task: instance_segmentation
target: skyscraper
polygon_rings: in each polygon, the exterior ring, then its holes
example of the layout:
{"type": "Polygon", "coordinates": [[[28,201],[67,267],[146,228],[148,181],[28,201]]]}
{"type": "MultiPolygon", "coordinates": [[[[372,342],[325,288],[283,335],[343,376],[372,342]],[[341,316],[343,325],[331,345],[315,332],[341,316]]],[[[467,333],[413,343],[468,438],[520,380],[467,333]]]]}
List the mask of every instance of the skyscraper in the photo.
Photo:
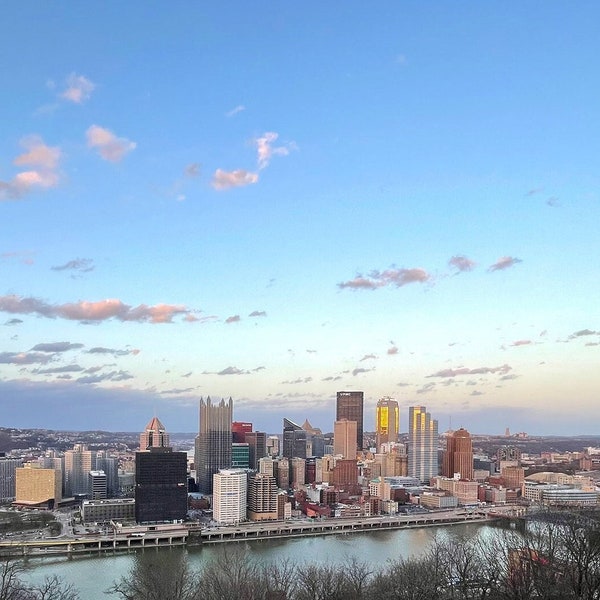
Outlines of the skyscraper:
{"type": "Polygon", "coordinates": [[[310,443],[310,434],[299,425],[284,417],[283,422],[283,456],[289,459],[296,457],[303,458],[312,455],[312,446],[310,443]]]}
{"type": "Polygon", "coordinates": [[[86,445],[79,444],[74,444],[73,450],[65,451],[65,493],[67,496],[84,495],[88,494],[88,480],[89,472],[96,469],[96,452],[88,450],[86,445]]]}
{"type": "Polygon", "coordinates": [[[455,474],[460,474],[460,478],[471,480],[473,479],[473,457],[472,440],[468,431],[463,428],[461,428],[447,436],[447,446],[443,456],[442,475],[446,477],[454,477],[455,474]]]}
{"type": "Polygon", "coordinates": [[[142,450],[135,453],[135,518],[138,523],[168,521],[184,519],[187,513],[187,454],[183,452],[173,452],[171,447],[162,444],[169,439],[165,428],[155,416],[140,437],[142,450]]]}
{"type": "Polygon", "coordinates": [[[357,435],[356,440],[357,446],[357,450],[362,450],[363,446],[363,415],[364,393],[361,391],[337,391],[336,410],[336,421],[346,419],[357,423],[357,435]]]}
{"type": "Polygon", "coordinates": [[[352,459],[356,458],[356,437],[357,425],[356,421],[342,419],[334,422],[334,455],[343,455],[343,458],[352,459]]]}
{"type": "Polygon", "coordinates": [[[220,524],[234,524],[246,520],[247,504],[247,475],[244,470],[236,469],[224,469],[213,475],[214,482],[213,487],[213,517],[216,522],[220,524]]]}
{"type": "Polygon", "coordinates": [[[438,420],[431,419],[430,415],[423,406],[409,407],[409,440],[408,463],[408,475],[428,483],[431,478],[438,475],[438,420]]]}
{"type": "Polygon", "coordinates": [[[376,411],[376,447],[379,452],[383,443],[398,442],[399,424],[399,407],[397,401],[389,397],[384,397],[377,402],[376,411]]]}
{"type": "Polygon", "coordinates": [[[231,428],[233,408],[233,402],[230,397],[227,404],[223,398],[218,405],[213,405],[211,400],[208,396],[205,402],[201,397],[199,408],[199,432],[195,442],[195,459],[196,479],[199,491],[205,494],[211,494],[213,490],[213,475],[218,473],[220,469],[227,469],[231,467],[232,461],[232,432],[231,428]]]}
{"type": "Polygon", "coordinates": [[[169,447],[169,436],[164,426],[159,419],[155,416],[147,425],[144,431],[140,435],[140,451],[144,451],[151,447],[169,447]]]}
{"type": "Polygon", "coordinates": [[[137,523],[168,521],[185,519],[187,511],[187,456],[185,452],[173,452],[171,447],[150,447],[147,451],[136,452],[135,461],[135,515],[137,523]]]}

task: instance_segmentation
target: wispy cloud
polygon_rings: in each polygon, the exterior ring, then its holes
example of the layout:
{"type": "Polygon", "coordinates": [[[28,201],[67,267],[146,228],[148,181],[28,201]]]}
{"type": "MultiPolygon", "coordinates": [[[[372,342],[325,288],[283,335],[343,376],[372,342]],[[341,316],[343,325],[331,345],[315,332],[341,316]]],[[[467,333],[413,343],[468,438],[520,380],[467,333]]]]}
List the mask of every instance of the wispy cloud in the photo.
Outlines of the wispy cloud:
{"type": "Polygon", "coordinates": [[[428,281],[431,277],[426,271],[420,268],[404,269],[391,268],[383,271],[373,271],[366,277],[360,274],[353,279],[345,282],[337,283],[338,287],[342,289],[370,289],[372,290],[387,286],[401,287],[408,284],[417,282],[422,283],[428,281]]]}
{"type": "Polygon", "coordinates": [[[258,179],[259,179],[258,174],[241,169],[230,171],[225,171],[221,169],[217,169],[214,174],[212,181],[213,188],[220,191],[236,187],[242,187],[257,183],[258,179]]]}
{"type": "Polygon", "coordinates": [[[491,265],[488,269],[488,271],[492,271],[504,270],[508,268],[512,267],[521,262],[523,260],[513,257],[505,256],[500,258],[497,262],[491,265]]]}
{"type": "Polygon", "coordinates": [[[514,347],[529,345],[533,343],[531,340],[527,339],[520,339],[522,340],[517,340],[511,343],[510,345],[514,347]]]}
{"type": "Polygon", "coordinates": [[[560,207],[561,205],[558,198],[554,197],[551,197],[546,200],[546,204],[551,207],[560,207]]]}
{"type": "Polygon", "coordinates": [[[118,356],[135,355],[140,353],[140,349],[125,350],[119,349],[115,349],[103,347],[94,347],[87,351],[87,353],[92,354],[109,354],[116,357],[118,356]]]}
{"type": "Polygon", "coordinates": [[[27,151],[14,158],[13,165],[20,167],[24,166],[32,168],[17,173],[10,181],[0,181],[0,200],[11,200],[19,199],[37,188],[45,189],[57,186],[59,182],[59,176],[57,170],[61,155],[60,148],[47,146],[39,136],[27,136],[21,140],[21,144],[27,151]]]}
{"type": "Polygon", "coordinates": [[[96,86],[92,81],[81,75],[77,75],[75,72],[69,75],[66,82],[67,88],[59,95],[64,99],[74,103],[80,104],[89,99],[96,86]]]}
{"type": "Polygon", "coordinates": [[[92,259],[82,258],[78,258],[61,265],[51,267],[51,270],[58,271],[63,271],[67,270],[83,272],[90,272],[94,270],[95,266],[92,259]]]}
{"type": "Polygon", "coordinates": [[[302,384],[309,383],[313,381],[313,378],[309,376],[310,377],[298,378],[294,380],[288,380],[282,381],[279,383],[284,384],[291,384],[289,385],[302,384]]]}
{"type": "Polygon", "coordinates": [[[448,262],[449,266],[454,269],[458,272],[466,272],[471,271],[475,268],[476,264],[474,261],[462,255],[456,255],[451,258],[448,262]]]}
{"type": "Polygon", "coordinates": [[[41,343],[34,346],[31,351],[43,352],[52,353],[58,353],[65,352],[71,350],[83,348],[84,345],[80,343],[60,342],[53,342],[51,343],[41,343]]]}
{"type": "Polygon", "coordinates": [[[228,324],[232,323],[239,322],[241,319],[240,315],[234,315],[225,319],[225,323],[228,324]]]}
{"type": "Polygon", "coordinates": [[[372,368],[357,368],[353,369],[352,374],[354,376],[372,371],[376,370],[375,369],[374,367],[372,368]]]}
{"type": "Polygon", "coordinates": [[[399,349],[395,346],[393,346],[387,349],[387,354],[390,355],[394,355],[398,354],[399,349]]]}
{"type": "Polygon", "coordinates": [[[33,372],[36,374],[56,374],[73,373],[85,371],[82,366],[75,364],[71,365],[64,365],[62,366],[43,369],[37,369],[33,372]]]}
{"type": "Polygon", "coordinates": [[[264,311],[260,311],[256,310],[247,315],[250,317],[266,317],[267,315],[268,314],[264,311]]]}
{"type": "Polygon", "coordinates": [[[37,352],[22,352],[18,353],[8,352],[0,352],[0,364],[14,364],[18,365],[39,364],[45,364],[52,360],[52,355],[47,353],[37,352]]]}
{"type": "Polygon", "coordinates": [[[427,376],[429,378],[437,377],[444,378],[453,377],[463,375],[498,373],[505,374],[513,369],[509,365],[505,364],[497,367],[480,367],[471,369],[466,367],[461,367],[454,369],[444,369],[427,376]]]}
{"type": "Polygon", "coordinates": [[[242,375],[250,373],[246,370],[242,370],[236,367],[235,367],[230,366],[218,372],[217,375],[225,376],[226,375],[242,375]]]}
{"type": "Polygon", "coordinates": [[[108,381],[117,382],[124,381],[135,378],[131,374],[125,371],[119,370],[121,371],[113,371],[102,374],[92,375],[87,375],[76,379],[76,382],[82,384],[93,384],[100,383],[108,381]]]}
{"type": "Polygon", "coordinates": [[[245,110],[245,106],[243,105],[237,105],[237,106],[225,113],[225,115],[229,118],[230,118],[236,115],[245,110]]]}
{"type": "Polygon", "coordinates": [[[570,339],[592,335],[600,335],[600,331],[596,331],[588,329],[585,329],[575,332],[569,336],[569,340],[570,339]]]}
{"type": "Polygon", "coordinates": [[[118,162],[123,159],[125,155],[132,151],[136,148],[136,143],[125,138],[121,138],[117,136],[109,130],[93,124],[86,132],[87,143],[89,147],[97,149],[100,156],[105,160],[112,162],[118,162]]]}
{"type": "Polygon", "coordinates": [[[291,143],[279,146],[274,145],[280,135],[274,132],[266,132],[262,135],[254,140],[258,154],[258,165],[259,169],[263,169],[268,166],[273,156],[284,156],[289,154],[290,150],[295,148],[295,144],[291,143]]]}
{"type": "Polygon", "coordinates": [[[195,162],[190,164],[186,166],[184,170],[184,174],[186,177],[195,178],[199,176],[200,176],[201,170],[201,166],[200,164],[195,162]]]}
{"type": "Polygon", "coordinates": [[[50,318],[60,318],[79,321],[102,321],[114,318],[121,321],[131,321],[157,323],[170,323],[176,315],[188,315],[191,311],[182,305],[159,304],[152,306],[142,304],[135,307],[128,305],[117,299],[108,299],[94,302],[86,301],[56,305],[49,304],[37,298],[12,295],[0,296],[0,311],[15,314],[34,314],[50,318]]]}
{"type": "Polygon", "coordinates": [[[372,354],[367,354],[362,357],[359,362],[362,362],[366,360],[376,359],[378,358],[376,355],[372,354]]]}

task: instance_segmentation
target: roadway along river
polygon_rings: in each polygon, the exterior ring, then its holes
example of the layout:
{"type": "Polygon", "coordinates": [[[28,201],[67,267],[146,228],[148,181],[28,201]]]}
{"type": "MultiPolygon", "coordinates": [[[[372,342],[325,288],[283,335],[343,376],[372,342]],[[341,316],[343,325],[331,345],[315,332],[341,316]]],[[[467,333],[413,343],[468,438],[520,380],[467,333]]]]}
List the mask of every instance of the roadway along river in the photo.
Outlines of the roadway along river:
{"type": "MultiPolygon", "coordinates": [[[[385,565],[386,561],[409,556],[417,556],[426,551],[435,536],[490,536],[496,529],[492,526],[473,523],[439,527],[432,527],[390,531],[377,531],[353,534],[233,543],[237,547],[246,548],[251,559],[267,563],[286,558],[301,564],[313,562],[343,563],[351,557],[374,566],[385,565]]],[[[23,577],[27,582],[38,583],[48,576],[57,575],[77,589],[82,600],[106,600],[109,596],[104,593],[114,581],[127,574],[132,566],[134,554],[107,554],[98,556],[73,558],[37,559],[30,561],[31,568],[23,577]]],[[[199,568],[223,549],[223,545],[217,544],[189,550],[164,548],[148,550],[152,552],[186,552],[192,569],[199,568]]],[[[230,549],[232,544],[226,544],[230,549]]]]}

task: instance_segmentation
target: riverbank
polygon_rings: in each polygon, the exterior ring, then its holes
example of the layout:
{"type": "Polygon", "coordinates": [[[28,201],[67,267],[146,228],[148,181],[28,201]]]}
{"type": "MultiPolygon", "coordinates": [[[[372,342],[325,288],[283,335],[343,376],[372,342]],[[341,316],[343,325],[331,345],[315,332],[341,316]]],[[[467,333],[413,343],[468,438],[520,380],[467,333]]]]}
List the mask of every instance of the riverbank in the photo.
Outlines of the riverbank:
{"type": "Polygon", "coordinates": [[[484,512],[464,512],[444,511],[437,513],[338,519],[274,522],[244,523],[223,527],[206,528],[195,524],[179,524],[166,528],[138,527],[115,530],[112,534],[87,536],[80,538],[67,538],[24,541],[13,540],[0,542],[0,558],[24,558],[31,559],[65,555],[100,554],[136,551],[140,549],[176,546],[199,546],[232,542],[249,542],[254,540],[295,538],[346,534],[452,525],[470,523],[484,523],[496,518],[484,512]]]}

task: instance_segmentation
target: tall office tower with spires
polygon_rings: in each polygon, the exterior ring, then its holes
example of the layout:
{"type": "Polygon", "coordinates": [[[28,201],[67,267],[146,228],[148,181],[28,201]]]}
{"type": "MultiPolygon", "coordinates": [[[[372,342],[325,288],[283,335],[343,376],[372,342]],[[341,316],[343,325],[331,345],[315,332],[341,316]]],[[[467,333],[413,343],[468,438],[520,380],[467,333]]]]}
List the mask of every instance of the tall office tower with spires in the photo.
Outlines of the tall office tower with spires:
{"type": "Polygon", "coordinates": [[[380,451],[381,445],[385,443],[395,443],[398,441],[399,425],[399,406],[397,401],[389,397],[384,397],[377,402],[376,411],[376,443],[377,451],[380,451]]]}
{"type": "Polygon", "coordinates": [[[443,455],[442,475],[446,477],[453,477],[459,473],[461,479],[472,480],[474,475],[473,458],[472,438],[469,432],[463,428],[461,428],[447,436],[447,444],[446,449],[443,455]]]}
{"type": "Polygon", "coordinates": [[[422,482],[429,483],[430,479],[438,475],[438,424],[437,420],[432,419],[430,413],[426,412],[426,408],[422,406],[409,407],[409,440],[408,463],[408,476],[417,478],[422,482]]]}
{"type": "Polygon", "coordinates": [[[206,401],[201,397],[199,407],[199,432],[195,442],[195,459],[196,479],[199,491],[205,494],[212,494],[213,488],[213,476],[222,469],[229,469],[232,464],[232,426],[233,402],[231,398],[226,402],[223,398],[218,404],[214,404],[208,396],[206,401]]]}
{"type": "Polygon", "coordinates": [[[169,447],[169,436],[164,426],[158,418],[154,416],[140,435],[140,451],[144,451],[152,447],[169,447]]]}
{"type": "Polygon", "coordinates": [[[363,416],[364,394],[362,391],[338,391],[336,401],[336,422],[345,419],[349,421],[355,421],[357,425],[356,442],[358,451],[362,450],[363,446],[363,416]]]}

